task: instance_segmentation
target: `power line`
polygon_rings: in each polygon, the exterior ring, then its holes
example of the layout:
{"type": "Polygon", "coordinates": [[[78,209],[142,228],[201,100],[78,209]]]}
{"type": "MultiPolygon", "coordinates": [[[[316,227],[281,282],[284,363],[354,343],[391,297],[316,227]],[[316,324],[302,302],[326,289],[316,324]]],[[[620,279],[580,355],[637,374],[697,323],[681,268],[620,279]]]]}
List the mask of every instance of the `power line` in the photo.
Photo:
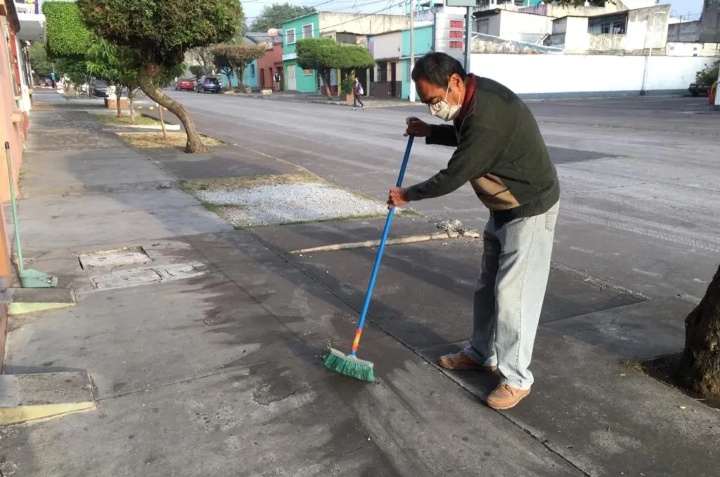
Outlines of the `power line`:
{"type": "Polygon", "coordinates": [[[404,1],[386,7],[380,10],[357,17],[353,18],[349,20],[332,25],[321,28],[320,31],[326,30],[348,23],[377,14],[378,14],[391,9],[397,6],[404,5],[406,1],[402,0],[404,1]]]}

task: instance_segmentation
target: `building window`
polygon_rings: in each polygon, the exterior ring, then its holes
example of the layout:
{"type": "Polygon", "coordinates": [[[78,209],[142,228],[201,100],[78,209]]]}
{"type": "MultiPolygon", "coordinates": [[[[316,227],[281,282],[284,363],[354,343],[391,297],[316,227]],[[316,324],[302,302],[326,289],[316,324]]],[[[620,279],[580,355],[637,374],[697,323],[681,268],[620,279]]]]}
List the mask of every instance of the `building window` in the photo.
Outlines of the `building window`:
{"type": "Polygon", "coordinates": [[[615,16],[613,17],[607,17],[599,19],[590,19],[588,26],[588,33],[593,34],[626,34],[626,16],[615,16]]]}
{"type": "Polygon", "coordinates": [[[255,65],[253,64],[251,64],[249,70],[250,68],[250,76],[253,77],[255,76],[255,65]]]}
{"type": "Polygon", "coordinates": [[[489,20],[487,19],[481,19],[477,21],[476,28],[476,32],[482,34],[488,34],[489,32],[489,20]]]}
{"type": "Polygon", "coordinates": [[[285,31],[286,43],[287,45],[293,44],[296,42],[295,35],[295,29],[289,29],[285,31]]]}
{"type": "Polygon", "coordinates": [[[388,66],[387,62],[382,61],[384,62],[377,62],[377,82],[386,82],[388,81],[387,76],[388,66]]]}
{"type": "Polygon", "coordinates": [[[313,38],[313,24],[308,24],[303,26],[303,38],[313,38]]]}
{"type": "Polygon", "coordinates": [[[308,76],[310,76],[314,74],[314,70],[308,69],[304,69],[303,71],[303,75],[308,76]]]}

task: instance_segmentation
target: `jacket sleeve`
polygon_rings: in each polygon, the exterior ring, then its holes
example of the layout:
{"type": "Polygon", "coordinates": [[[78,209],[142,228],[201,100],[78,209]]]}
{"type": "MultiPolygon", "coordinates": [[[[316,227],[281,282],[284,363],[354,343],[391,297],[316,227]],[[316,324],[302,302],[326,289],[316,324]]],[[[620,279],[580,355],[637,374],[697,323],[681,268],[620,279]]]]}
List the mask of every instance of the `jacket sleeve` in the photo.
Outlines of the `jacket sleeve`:
{"type": "Polygon", "coordinates": [[[503,156],[510,143],[510,138],[501,132],[487,128],[473,128],[463,132],[459,143],[446,168],[442,170],[426,181],[408,188],[407,193],[407,198],[412,201],[443,196],[457,189],[470,180],[484,176],[492,169],[503,156]]]}
{"type": "Polygon", "coordinates": [[[426,144],[433,144],[456,147],[458,146],[457,135],[454,126],[446,125],[431,125],[431,132],[430,136],[426,137],[426,144]]]}

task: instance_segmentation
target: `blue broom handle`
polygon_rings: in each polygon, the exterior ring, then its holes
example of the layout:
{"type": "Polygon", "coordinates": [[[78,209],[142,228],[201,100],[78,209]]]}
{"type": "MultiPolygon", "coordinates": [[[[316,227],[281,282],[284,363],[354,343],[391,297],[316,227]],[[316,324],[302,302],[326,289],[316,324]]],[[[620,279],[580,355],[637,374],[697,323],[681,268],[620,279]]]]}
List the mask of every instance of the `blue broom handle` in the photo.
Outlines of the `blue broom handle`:
{"type": "MultiPolygon", "coordinates": [[[[373,269],[366,294],[360,319],[358,325],[358,330],[362,330],[368,311],[379,268],[391,225],[395,210],[395,206],[389,210],[373,269]]],[[[407,144],[403,160],[395,187],[401,187],[409,159],[414,139],[414,135],[409,135],[407,144]]],[[[352,350],[350,354],[355,356],[356,350],[352,350]]]]}

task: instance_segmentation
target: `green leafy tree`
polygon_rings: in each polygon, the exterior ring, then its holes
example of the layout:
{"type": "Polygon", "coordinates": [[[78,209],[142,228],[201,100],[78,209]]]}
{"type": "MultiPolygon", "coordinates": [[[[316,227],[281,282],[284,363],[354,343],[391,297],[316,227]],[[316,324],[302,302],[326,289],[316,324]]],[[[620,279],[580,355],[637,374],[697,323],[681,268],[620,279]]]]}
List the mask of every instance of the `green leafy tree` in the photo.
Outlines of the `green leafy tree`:
{"type": "Polygon", "coordinates": [[[80,58],[84,56],[92,42],[93,35],[83,23],[77,3],[72,2],[46,1],[41,8],[46,18],[46,47],[47,55],[51,58],[80,58]]]}
{"type": "Polygon", "coordinates": [[[199,78],[205,75],[206,75],[206,69],[201,65],[193,65],[189,67],[189,69],[190,73],[195,77],[199,78]]]}
{"type": "Polygon", "coordinates": [[[701,85],[711,85],[718,80],[719,73],[720,67],[720,59],[713,64],[707,66],[702,70],[698,71],[696,74],[696,82],[701,85]]]}
{"type": "Polygon", "coordinates": [[[253,61],[263,57],[266,53],[266,45],[262,43],[257,45],[241,44],[219,44],[212,49],[216,59],[216,64],[222,69],[229,69],[233,71],[237,79],[239,88],[244,87],[244,73],[247,66],[253,61]]]}
{"type": "Polygon", "coordinates": [[[212,69],[214,65],[214,56],[212,52],[212,47],[208,46],[204,47],[195,48],[189,51],[189,56],[196,64],[195,66],[200,66],[203,71],[195,76],[199,76],[210,74],[212,69]]]}
{"type": "Polygon", "coordinates": [[[91,79],[91,75],[88,71],[86,62],[84,57],[80,57],[76,58],[59,58],[55,64],[58,78],[67,77],[71,83],[75,85],[75,86],[89,83],[91,79]]]}
{"type": "Polygon", "coordinates": [[[143,91],[152,99],[172,112],[179,118],[185,128],[187,136],[185,152],[206,152],[207,148],[202,142],[191,116],[183,105],[167,97],[158,85],[164,72],[183,64],[186,52],[191,49],[228,41],[233,38],[244,16],[238,0],[76,0],[85,24],[97,35],[117,45],[130,48],[137,51],[143,63],[139,70],[139,82],[143,91]]]}
{"type": "Polygon", "coordinates": [[[44,43],[38,42],[33,42],[30,47],[30,63],[33,71],[37,77],[49,77],[51,72],[53,71],[53,64],[48,58],[44,43]]]}
{"type": "Polygon", "coordinates": [[[117,87],[117,117],[122,117],[121,104],[122,91],[127,91],[131,124],[134,123],[134,110],[133,103],[135,95],[140,86],[138,77],[142,61],[136,51],[114,45],[105,40],[101,40],[93,43],[86,56],[87,71],[94,76],[104,78],[117,87]]]}
{"type": "Polygon", "coordinates": [[[354,45],[341,45],[328,38],[315,38],[299,40],[296,47],[298,64],[302,69],[313,69],[317,71],[326,87],[326,95],[330,99],[330,78],[331,70],[335,69],[343,71],[347,74],[357,69],[371,68],[375,63],[373,57],[366,48],[354,45]]]}
{"type": "Polygon", "coordinates": [[[221,75],[225,75],[227,79],[229,85],[231,85],[231,79],[234,73],[234,68],[230,64],[228,60],[225,56],[221,55],[214,55],[214,64],[217,69],[221,75]]]}
{"type": "Polygon", "coordinates": [[[268,6],[264,6],[259,16],[253,22],[250,26],[250,31],[255,32],[265,32],[272,28],[280,28],[283,23],[295,18],[309,14],[316,11],[314,7],[302,6],[296,6],[287,2],[282,4],[276,3],[268,6]]]}

